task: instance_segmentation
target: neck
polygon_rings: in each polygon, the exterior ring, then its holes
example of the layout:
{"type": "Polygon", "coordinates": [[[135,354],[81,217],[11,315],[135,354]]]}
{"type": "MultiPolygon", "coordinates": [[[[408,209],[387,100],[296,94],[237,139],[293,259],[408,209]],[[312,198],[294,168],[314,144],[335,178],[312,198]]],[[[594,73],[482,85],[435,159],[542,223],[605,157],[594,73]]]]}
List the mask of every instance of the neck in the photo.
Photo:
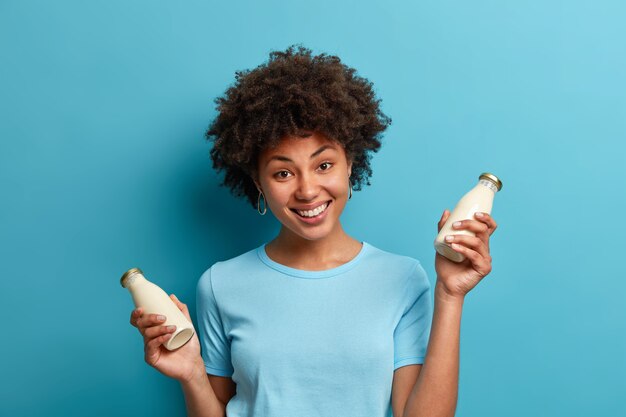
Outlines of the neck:
{"type": "Polygon", "coordinates": [[[288,228],[282,227],[277,237],[266,246],[267,251],[269,256],[280,263],[297,268],[312,270],[327,269],[343,264],[353,258],[361,248],[361,243],[347,234],[339,223],[335,230],[324,238],[313,240],[306,239],[292,232],[288,228]]]}

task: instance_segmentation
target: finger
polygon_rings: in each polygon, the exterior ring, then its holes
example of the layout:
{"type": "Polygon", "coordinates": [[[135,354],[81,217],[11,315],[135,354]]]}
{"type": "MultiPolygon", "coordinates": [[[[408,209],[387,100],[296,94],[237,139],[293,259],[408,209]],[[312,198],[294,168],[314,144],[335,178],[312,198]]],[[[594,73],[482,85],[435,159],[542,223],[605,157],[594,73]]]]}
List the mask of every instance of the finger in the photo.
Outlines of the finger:
{"type": "Polygon", "coordinates": [[[473,232],[477,235],[484,235],[485,237],[489,236],[489,229],[488,225],[482,222],[475,220],[470,219],[466,219],[458,222],[453,223],[451,227],[455,230],[469,230],[473,232]]]}
{"type": "Polygon", "coordinates": [[[482,233],[486,232],[489,228],[487,224],[481,221],[469,219],[464,219],[466,220],[461,220],[452,224],[453,228],[457,230],[463,229],[470,230],[477,233],[482,233]]]}
{"type": "Polygon", "coordinates": [[[146,328],[162,324],[166,321],[166,317],[164,315],[154,314],[143,314],[137,321],[137,327],[143,332],[146,328]]]}
{"type": "Polygon", "coordinates": [[[160,346],[168,340],[171,336],[171,334],[167,334],[160,336],[150,340],[150,341],[145,344],[145,360],[149,365],[154,366],[157,362],[160,356],[160,346]]]}
{"type": "Polygon", "coordinates": [[[178,307],[183,313],[190,322],[191,322],[191,320],[187,305],[179,301],[177,297],[173,294],[171,294],[170,297],[178,307]]]}
{"type": "Polygon", "coordinates": [[[143,312],[143,309],[140,307],[135,309],[131,312],[130,319],[130,324],[135,327],[137,327],[137,321],[141,316],[143,312]]]}
{"type": "Polygon", "coordinates": [[[482,256],[477,252],[460,244],[452,243],[451,245],[452,249],[458,252],[463,254],[471,263],[474,270],[478,272],[482,277],[486,276],[491,270],[491,263],[489,262],[482,256]]]}
{"type": "Polygon", "coordinates": [[[154,326],[146,328],[144,333],[144,337],[148,339],[152,339],[158,336],[166,334],[175,332],[177,326],[173,325],[169,325],[167,326],[154,326]]]}
{"type": "Polygon", "coordinates": [[[484,223],[480,222],[476,220],[466,219],[467,220],[458,221],[459,225],[456,225],[456,221],[451,227],[456,230],[469,230],[474,232],[475,236],[481,239],[484,243],[487,251],[489,251],[489,237],[488,226],[484,223]]]}
{"type": "Polygon", "coordinates": [[[438,223],[438,231],[440,231],[450,215],[450,212],[446,209],[445,209],[438,223]]]}
{"type": "Polygon", "coordinates": [[[476,211],[475,216],[477,220],[485,223],[488,227],[488,232],[490,236],[497,228],[497,224],[495,221],[490,215],[490,214],[483,212],[477,212],[476,211]]]}
{"type": "Polygon", "coordinates": [[[447,235],[444,241],[450,244],[454,242],[470,248],[475,251],[479,253],[483,258],[488,259],[490,258],[488,246],[485,243],[482,238],[478,237],[463,235],[447,235]]]}

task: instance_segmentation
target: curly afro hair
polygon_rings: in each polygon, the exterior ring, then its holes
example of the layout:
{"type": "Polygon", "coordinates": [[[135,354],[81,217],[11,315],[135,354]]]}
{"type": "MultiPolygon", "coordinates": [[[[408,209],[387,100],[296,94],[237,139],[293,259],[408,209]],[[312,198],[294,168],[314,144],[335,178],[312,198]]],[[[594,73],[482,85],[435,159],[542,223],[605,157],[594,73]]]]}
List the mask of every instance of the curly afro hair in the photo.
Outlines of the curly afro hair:
{"type": "Polygon", "coordinates": [[[392,122],[379,108],[380,99],[376,99],[371,82],[355,74],[356,70],[341,63],[339,57],[325,54],[313,56],[311,50],[300,45],[291,45],[284,52],[275,51],[270,52],[268,61],[251,70],[236,71],[236,83],[227,89],[224,95],[215,99],[218,114],[206,133],[207,140],[215,142],[210,152],[214,170],[226,172],[222,186],[228,186],[235,196],[247,196],[252,206],[256,207],[258,192],[253,179],[257,178],[257,165],[260,152],[267,148],[274,148],[285,136],[309,137],[311,132],[319,132],[342,145],[348,160],[352,162],[351,182],[354,190],[361,190],[363,183],[370,185],[369,178],[372,174],[370,164],[371,152],[378,152],[382,133],[392,122]]]}

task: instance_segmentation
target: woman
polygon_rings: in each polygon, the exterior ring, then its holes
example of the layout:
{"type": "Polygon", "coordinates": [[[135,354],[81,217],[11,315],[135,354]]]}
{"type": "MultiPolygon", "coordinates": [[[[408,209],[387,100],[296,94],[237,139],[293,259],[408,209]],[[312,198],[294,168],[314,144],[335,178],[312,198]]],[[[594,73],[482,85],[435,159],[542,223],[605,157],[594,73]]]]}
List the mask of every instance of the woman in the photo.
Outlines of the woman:
{"type": "MultiPolygon", "coordinates": [[[[464,297],[491,269],[489,238],[497,226],[489,215],[463,221],[455,228],[475,231],[476,237],[455,235],[453,248],[466,256],[464,263],[455,263],[436,253],[435,265],[437,274],[432,312],[430,284],[419,260],[390,253],[349,236],[341,227],[340,216],[354,189],[359,190],[371,175],[370,156],[380,148],[380,135],[392,121],[381,112],[370,83],[331,55],[312,56],[309,49],[291,46],[285,52],[272,52],[267,64],[237,74],[237,82],[217,101],[219,113],[206,135],[215,142],[211,154],[215,169],[225,171],[224,183],[237,195],[244,195],[262,216],[268,207],[282,225],[276,238],[235,258],[214,264],[199,278],[197,290],[198,336],[173,353],[161,347],[174,330],[161,325],[165,318],[133,310],[130,321],[144,336],[146,362],[181,383],[189,416],[404,416],[454,416],[457,398],[460,323],[464,297]]],[[[450,214],[446,209],[438,223],[439,231],[450,214]]],[[[189,319],[187,306],[171,296],[189,319]]]]}

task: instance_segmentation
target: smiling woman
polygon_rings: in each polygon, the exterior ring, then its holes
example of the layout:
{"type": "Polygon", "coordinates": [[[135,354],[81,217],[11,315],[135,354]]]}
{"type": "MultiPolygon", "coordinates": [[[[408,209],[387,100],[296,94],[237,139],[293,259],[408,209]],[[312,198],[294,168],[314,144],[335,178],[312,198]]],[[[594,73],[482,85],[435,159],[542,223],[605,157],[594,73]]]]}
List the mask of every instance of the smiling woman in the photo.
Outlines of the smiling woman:
{"type": "Polygon", "coordinates": [[[356,70],[343,64],[338,57],[324,54],[313,56],[312,51],[301,46],[291,46],[285,51],[272,51],[267,62],[252,70],[237,71],[235,84],[228,89],[223,96],[216,99],[218,114],[206,133],[208,139],[214,142],[211,153],[214,169],[225,172],[224,185],[228,186],[236,196],[246,195],[253,207],[258,200],[258,188],[253,181],[258,169],[258,158],[261,151],[276,147],[284,137],[307,137],[313,132],[319,132],[342,146],[348,159],[354,163],[351,175],[351,180],[354,190],[360,190],[364,183],[369,185],[368,179],[372,173],[369,162],[372,152],[377,152],[381,146],[381,136],[392,120],[380,110],[380,100],[376,99],[371,82],[356,74],[356,70]]]}
{"type": "MultiPolygon", "coordinates": [[[[280,257],[281,251],[277,247],[283,239],[288,247],[295,245],[299,238],[311,241],[322,237],[343,239],[345,235],[339,222],[339,217],[348,199],[352,163],[347,161],[345,151],[341,145],[332,141],[316,131],[306,138],[294,137],[285,137],[276,147],[264,150],[259,157],[258,172],[255,176],[255,183],[260,193],[264,196],[271,211],[284,226],[278,239],[267,245],[266,250],[275,252],[275,256],[280,257]]],[[[361,244],[345,241],[346,245],[352,243],[352,251],[356,253],[361,244]]]]}
{"type": "Polygon", "coordinates": [[[218,114],[206,133],[215,142],[210,154],[216,171],[225,171],[224,182],[236,196],[245,196],[262,216],[268,207],[282,225],[275,238],[236,257],[215,263],[201,275],[197,287],[198,338],[173,353],[163,350],[160,337],[166,332],[154,318],[143,318],[136,312],[134,319],[146,340],[148,363],[181,382],[189,416],[245,417],[274,416],[374,416],[453,415],[456,404],[460,315],[463,295],[452,290],[460,280],[477,283],[474,267],[479,263],[484,271],[488,265],[478,253],[488,257],[488,237],[495,225],[491,218],[463,223],[477,233],[475,240],[458,243],[469,260],[461,266],[437,255],[436,263],[438,275],[433,316],[431,285],[419,260],[381,250],[344,232],[340,217],[354,189],[369,183],[371,154],[381,148],[380,136],[392,120],[381,112],[370,82],[342,63],[338,57],[321,54],[314,57],[309,49],[291,46],[284,52],[271,52],[269,61],[252,70],[237,72],[236,82],[217,100],[218,114]]]}

